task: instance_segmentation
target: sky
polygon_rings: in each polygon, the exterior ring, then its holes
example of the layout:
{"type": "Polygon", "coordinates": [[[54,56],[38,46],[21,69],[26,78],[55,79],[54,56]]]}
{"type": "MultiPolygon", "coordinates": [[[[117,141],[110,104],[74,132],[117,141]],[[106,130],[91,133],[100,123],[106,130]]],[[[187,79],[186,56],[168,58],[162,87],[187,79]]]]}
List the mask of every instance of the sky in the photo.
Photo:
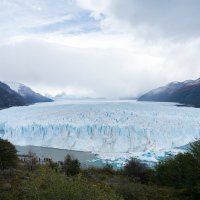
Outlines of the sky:
{"type": "Polygon", "coordinates": [[[41,93],[55,95],[64,91],[67,95],[102,97],[114,98],[123,97],[135,97],[147,91],[172,81],[180,81],[200,78],[200,0],[98,0],[4,0],[0,0],[0,81],[12,81],[24,83],[41,93]]]}

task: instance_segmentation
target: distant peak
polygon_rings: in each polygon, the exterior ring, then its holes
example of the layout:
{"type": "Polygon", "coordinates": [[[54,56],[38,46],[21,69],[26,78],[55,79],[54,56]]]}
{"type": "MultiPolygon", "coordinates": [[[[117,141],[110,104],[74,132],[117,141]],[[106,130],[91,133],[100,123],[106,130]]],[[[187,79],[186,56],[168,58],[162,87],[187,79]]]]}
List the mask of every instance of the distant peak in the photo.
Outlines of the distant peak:
{"type": "Polygon", "coordinates": [[[7,82],[3,82],[6,84],[13,90],[16,92],[18,92],[19,91],[21,87],[25,87],[25,85],[17,82],[9,81],[7,82]]]}
{"type": "Polygon", "coordinates": [[[195,80],[197,81],[195,82],[200,82],[200,78],[199,78],[195,80]]]}
{"type": "Polygon", "coordinates": [[[174,82],[170,82],[167,86],[170,86],[180,84],[182,82],[175,81],[174,82]]]}

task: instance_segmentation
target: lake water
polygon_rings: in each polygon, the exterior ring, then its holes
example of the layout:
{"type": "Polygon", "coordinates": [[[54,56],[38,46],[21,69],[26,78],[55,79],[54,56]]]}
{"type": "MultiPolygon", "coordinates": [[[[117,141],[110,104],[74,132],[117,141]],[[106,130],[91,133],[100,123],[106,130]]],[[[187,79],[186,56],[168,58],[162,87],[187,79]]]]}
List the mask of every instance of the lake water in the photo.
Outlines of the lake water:
{"type": "MultiPolygon", "coordinates": [[[[63,161],[65,160],[66,155],[70,155],[73,159],[78,159],[83,167],[103,167],[108,162],[105,160],[100,159],[97,155],[96,155],[92,153],[88,152],[77,151],[61,149],[51,148],[47,147],[31,146],[20,146],[16,145],[17,154],[20,155],[26,155],[30,152],[34,153],[36,156],[42,160],[45,158],[49,158],[53,160],[54,162],[63,161]]],[[[110,163],[112,164],[114,168],[118,168],[117,164],[115,163],[110,163]]]]}

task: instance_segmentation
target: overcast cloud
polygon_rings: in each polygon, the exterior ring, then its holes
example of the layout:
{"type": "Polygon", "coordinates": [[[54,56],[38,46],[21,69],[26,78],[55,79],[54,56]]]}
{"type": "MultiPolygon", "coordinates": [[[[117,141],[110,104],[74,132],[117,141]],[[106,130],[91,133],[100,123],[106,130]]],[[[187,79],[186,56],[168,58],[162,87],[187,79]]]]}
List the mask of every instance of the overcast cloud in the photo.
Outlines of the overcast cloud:
{"type": "Polygon", "coordinates": [[[153,88],[167,83],[171,81],[181,81],[187,79],[194,79],[200,77],[200,13],[200,1],[196,0],[127,0],[33,0],[0,0],[0,80],[21,82],[29,85],[40,92],[54,94],[64,91],[68,94],[88,96],[122,97],[127,96],[136,96],[153,88]]]}

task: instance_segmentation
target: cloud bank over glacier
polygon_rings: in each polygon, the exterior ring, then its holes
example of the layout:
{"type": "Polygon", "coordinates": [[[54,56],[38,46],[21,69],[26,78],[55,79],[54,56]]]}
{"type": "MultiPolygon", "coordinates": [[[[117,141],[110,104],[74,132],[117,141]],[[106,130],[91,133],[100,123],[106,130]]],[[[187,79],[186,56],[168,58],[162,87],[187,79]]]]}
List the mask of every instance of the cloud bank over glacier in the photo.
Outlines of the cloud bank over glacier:
{"type": "Polygon", "coordinates": [[[190,1],[182,0],[172,0],[164,2],[156,0],[151,1],[143,0],[128,0],[124,1],[116,0],[60,0],[56,1],[48,0],[32,0],[28,1],[22,0],[7,0],[0,3],[0,27],[1,31],[0,48],[0,60],[1,80],[12,80],[26,83],[41,92],[55,94],[65,90],[67,94],[76,94],[86,96],[98,96],[113,97],[136,96],[154,87],[176,80],[194,79],[199,77],[200,71],[199,51],[200,49],[199,26],[199,12],[200,2],[195,0],[190,1]]]}

